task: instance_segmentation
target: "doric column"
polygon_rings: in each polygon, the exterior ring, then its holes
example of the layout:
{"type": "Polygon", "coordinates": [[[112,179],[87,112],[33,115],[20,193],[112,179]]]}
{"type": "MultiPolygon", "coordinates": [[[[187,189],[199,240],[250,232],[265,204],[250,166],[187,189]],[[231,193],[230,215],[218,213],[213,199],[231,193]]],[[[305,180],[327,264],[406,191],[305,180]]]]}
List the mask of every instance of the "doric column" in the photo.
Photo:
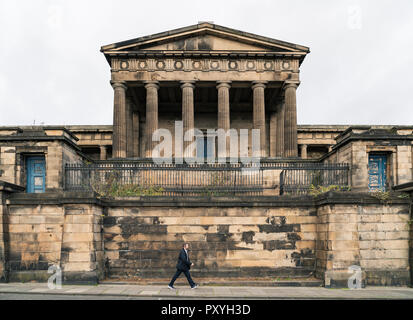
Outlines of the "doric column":
{"type": "Polygon", "coordinates": [[[145,157],[152,157],[152,151],[154,147],[158,142],[152,140],[152,135],[158,128],[158,92],[159,86],[157,81],[153,81],[149,82],[146,82],[145,86],[146,90],[146,148],[145,157]]]}
{"type": "MultiPolygon", "coordinates": [[[[182,88],[182,110],[183,132],[184,136],[188,130],[194,129],[194,90],[195,86],[194,85],[194,81],[182,81],[181,90],[182,88]]],[[[189,141],[184,140],[183,151],[185,152],[187,147],[189,145],[193,142],[193,140],[189,141]]],[[[192,154],[188,154],[183,155],[187,157],[195,156],[192,154]]]]}
{"type": "Polygon", "coordinates": [[[133,103],[130,97],[126,96],[126,127],[127,131],[126,146],[126,151],[127,149],[126,156],[128,157],[132,157],[133,155],[133,139],[134,141],[133,134],[133,117],[132,113],[133,107],[133,103]]]}
{"type": "Polygon", "coordinates": [[[117,81],[111,83],[114,90],[114,106],[113,129],[113,136],[112,141],[113,147],[113,151],[112,158],[126,158],[126,140],[127,136],[126,123],[126,92],[127,88],[124,81],[117,81]]]}
{"type": "MultiPolygon", "coordinates": [[[[218,99],[218,129],[222,129],[227,133],[230,128],[230,108],[229,97],[230,81],[217,81],[218,99]]],[[[225,153],[218,154],[218,157],[225,157],[229,156],[230,144],[229,146],[230,141],[229,137],[226,137],[226,149],[225,153]]],[[[224,152],[223,150],[218,151],[224,152]]]]}
{"type": "Polygon", "coordinates": [[[266,156],[266,141],[265,118],[265,99],[264,90],[266,86],[265,83],[267,82],[261,82],[255,81],[252,86],[253,92],[253,129],[260,129],[260,142],[261,156],[266,156]]]}
{"type": "Polygon", "coordinates": [[[277,129],[277,114],[276,112],[272,112],[270,116],[270,157],[275,157],[276,155],[276,149],[277,129]]]}
{"type": "Polygon", "coordinates": [[[107,160],[107,146],[105,145],[101,145],[100,148],[100,160],[107,160]]]}
{"type": "Polygon", "coordinates": [[[139,157],[139,138],[140,140],[139,131],[140,130],[139,123],[139,111],[135,111],[132,115],[133,129],[133,150],[132,157],[139,157]]]}
{"type": "Polygon", "coordinates": [[[297,157],[298,150],[297,149],[297,125],[296,102],[296,92],[297,84],[293,83],[289,83],[284,87],[285,101],[285,125],[284,129],[285,141],[285,157],[297,157]]]}
{"type": "Polygon", "coordinates": [[[276,144],[276,156],[279,157],[284,157],[284,134],[285,108],[284,102],[283,102],[278,105],[277,114],[277,123],[276,144]]]}
{"type": "Polygon", "coordinates": [[[301,152],[301,158],[303,159],[307,159],[307,145],[305,144],[301,145],[300,144],[301,152]]]}

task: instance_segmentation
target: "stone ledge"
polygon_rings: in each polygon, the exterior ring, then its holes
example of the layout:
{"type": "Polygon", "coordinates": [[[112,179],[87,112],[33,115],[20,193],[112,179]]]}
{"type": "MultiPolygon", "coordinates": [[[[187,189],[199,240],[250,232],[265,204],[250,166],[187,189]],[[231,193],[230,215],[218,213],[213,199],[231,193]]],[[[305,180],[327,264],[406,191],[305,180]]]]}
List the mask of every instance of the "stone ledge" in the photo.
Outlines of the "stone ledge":
{"type": "Polygon", "coordinates": [[[25,190],[25,188],[21,186],[11,183],[0,180],[0,191],[11,192],[21,192],[25,190]]]}
{"type": "MultiPolygon", "coordinates": [[[[378,204],[383,205],[382,201],[374,197],[370,193],[360,192],[329,192],[316,197],[308,196],[256,196],[234,197],[175,197],[153,196],[129,197],[111,199],[107,198],[97,198],[93,192],[86,192],[60,191],[54,192],[31,194],[23,193],[11,194],[8,198],[10,205],[69,204],[95,204],[103,206],[114,207],[120,206],[127,207],[134,207],[138,206],[147,207],[165,207],[169,206],[174,207],[308,207],[316,207],[329,204],[373,205],[378,204]]],[[[392,204],[409,204],[411,199],[399,198],[394,194],[387,200],[392,204]]]]}

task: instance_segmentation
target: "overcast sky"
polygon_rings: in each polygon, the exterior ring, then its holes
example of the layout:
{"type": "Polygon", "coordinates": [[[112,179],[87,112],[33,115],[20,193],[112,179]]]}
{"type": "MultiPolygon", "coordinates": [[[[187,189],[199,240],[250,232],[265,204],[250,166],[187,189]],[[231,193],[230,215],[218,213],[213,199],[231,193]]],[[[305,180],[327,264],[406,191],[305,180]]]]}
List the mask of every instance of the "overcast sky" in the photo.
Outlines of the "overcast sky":
{"type": "Polygon", "coordinates": [[[310,47],[311,52],[301,66],[301,84],[297,92],[298,124],[390,124],[413,125],[412,82],[413,66],[413,1],[344,0],[244,1],[212,0],[204,1],[136,1],[34,0],[22,1],[0,0],[0,125],[30,125],[34,123],[47,125],[92,124],[112,124],[113,110],[113,90],[110,85],[110,68],[99,49],[103,45],[195,24],[199,21],[211,21],[220,25],[310,47]]]}

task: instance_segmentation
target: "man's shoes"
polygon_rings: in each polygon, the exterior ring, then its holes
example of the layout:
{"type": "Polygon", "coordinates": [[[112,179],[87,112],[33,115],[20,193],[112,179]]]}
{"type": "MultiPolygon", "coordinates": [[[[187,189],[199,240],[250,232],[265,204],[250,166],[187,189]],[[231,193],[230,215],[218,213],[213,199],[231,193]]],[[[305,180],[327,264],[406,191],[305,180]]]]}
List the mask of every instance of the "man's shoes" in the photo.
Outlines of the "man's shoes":
{"type": "Polygon", "coordinates": [[[192,289],[196,289],[198,286],[198,284],[194,284],[191,288],[192,289]]]}
{"type": "Polygon", "coordinates": [[[168,285],[168,288],[172,290],[176,290],[176,288],[172,286],[168,285]]]}

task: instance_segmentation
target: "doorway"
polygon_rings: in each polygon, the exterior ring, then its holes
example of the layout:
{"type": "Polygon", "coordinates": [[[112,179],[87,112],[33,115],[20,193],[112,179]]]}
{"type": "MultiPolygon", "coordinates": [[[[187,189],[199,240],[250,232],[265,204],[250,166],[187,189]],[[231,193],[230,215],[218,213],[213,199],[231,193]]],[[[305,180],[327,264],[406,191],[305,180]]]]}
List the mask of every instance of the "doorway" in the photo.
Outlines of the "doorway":
{"type": "Polygon", "coordinates": [[[369,191],[376,191],[378,190],[385,191],[387,187],[387,154],[369,154],[368,174],[369,176],[369,191]]]}
{"type": "Polygon", "coordinates": [[[27,193],[40,193],[45,192],[45,160],[44,156],[30,156],[26,158],[27,178],[27,193]]]}

